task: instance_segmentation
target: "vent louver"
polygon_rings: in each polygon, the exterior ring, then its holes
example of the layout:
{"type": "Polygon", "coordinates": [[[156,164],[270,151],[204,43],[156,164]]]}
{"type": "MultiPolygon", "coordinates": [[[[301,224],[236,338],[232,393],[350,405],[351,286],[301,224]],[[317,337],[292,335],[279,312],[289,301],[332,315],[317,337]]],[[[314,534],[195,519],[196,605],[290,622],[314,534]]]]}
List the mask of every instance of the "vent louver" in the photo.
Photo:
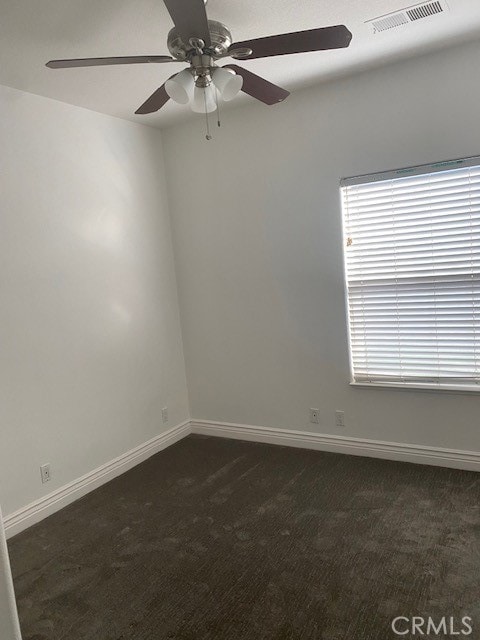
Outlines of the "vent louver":
{"type": "Polygon", "coordinates": [[[435,1],[407,10],[406,12],[409,18],[413,21],[424,18],[443,12],[443,7],[439,1],[435,1]]]}
{"type": "Polygon", "coordinates": [[[402,26],[426,18],[445,12],[447,8],[445,0],[432,0],[434,1],[424,3],[406,8],[406,9],[382,16],[366,22],[372,25],[374,33],[378,33],[402,26]]]}
{"type": "Polygon", "coordinates": [[[373,22],[374,31],[379,32],[383,31],[400,26],[407,23],[408,25],[409,21],[405,14],[401,13],[397,13],[381,18],[373,22]]]}

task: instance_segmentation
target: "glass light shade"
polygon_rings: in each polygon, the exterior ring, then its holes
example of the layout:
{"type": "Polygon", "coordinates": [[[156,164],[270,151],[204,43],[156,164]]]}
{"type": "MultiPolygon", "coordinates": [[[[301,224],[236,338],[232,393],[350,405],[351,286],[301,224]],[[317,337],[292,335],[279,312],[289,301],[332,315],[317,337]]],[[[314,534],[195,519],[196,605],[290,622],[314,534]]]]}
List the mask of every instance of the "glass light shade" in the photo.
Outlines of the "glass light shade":
{"type": "Polygon", "coordinates": [[[199,113],[209,113],[216,110],[215,87],[211,84],[204,88],[195,86],[194,90],[193,99],[191,106],[192,111],[199,113]]]}
{"type": "Polygon", "coordinates": [[[225,101],[230,101],[239,93],[243,85],[243,78],[235,73],[233,70],[225,68],[217,68],[213,71],[212,78],[214,83],[225,101]]]}
{"type": "Polygon", "coordinates": [[[180,104],[187,104],[193,96],[194,80],[192,75],[189,69],[185,69],[179,73],[173,78],[166,81],[165,85],[165,89],[169,97],[174,101],[180,104]]]}

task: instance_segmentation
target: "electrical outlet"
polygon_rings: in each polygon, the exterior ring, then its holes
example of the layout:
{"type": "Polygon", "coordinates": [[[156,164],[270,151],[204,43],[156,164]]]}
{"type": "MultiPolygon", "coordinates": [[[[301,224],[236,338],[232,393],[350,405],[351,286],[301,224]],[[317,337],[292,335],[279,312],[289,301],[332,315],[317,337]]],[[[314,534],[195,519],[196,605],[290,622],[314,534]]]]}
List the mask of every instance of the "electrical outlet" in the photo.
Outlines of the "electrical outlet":
{"type": "Polygon", "coordinates": [[[335,415],[335,423],[337,427],[345,427],[345,422],[344,411],[338,410],[336,410],[335,415]]]}
{"type": "Polygon", "coordinates": [[[319,424],[320,421],[319,416],[319,409],[315,408],[311,408],[310,411],[310,423],[317,424],[319,424]]]}
{"type": "Polygon", "coordinates": [[[43,483],[49,482],[51,478],[50,463],[46,463],[48,464],[41,465],[40,469],[42,482],[43,483]]]}
{"type": "Polygon", "coordinates": [[[168,423],[168,407],[164,407],[161,412],[162,416],[162,420],[164,424],[168,423]]]}

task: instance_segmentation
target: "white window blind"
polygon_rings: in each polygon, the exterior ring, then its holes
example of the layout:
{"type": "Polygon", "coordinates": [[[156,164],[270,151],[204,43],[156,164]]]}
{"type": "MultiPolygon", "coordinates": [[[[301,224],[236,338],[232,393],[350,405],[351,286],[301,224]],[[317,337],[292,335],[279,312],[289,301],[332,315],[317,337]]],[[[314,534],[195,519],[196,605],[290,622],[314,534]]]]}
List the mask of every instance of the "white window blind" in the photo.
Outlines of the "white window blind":
{"type": "Polygon", "coordinates": [[[396,172],[342,181],[350,350],[354,382],[420,386],[472,387],[480,384],[480,157],[396,172]]]}

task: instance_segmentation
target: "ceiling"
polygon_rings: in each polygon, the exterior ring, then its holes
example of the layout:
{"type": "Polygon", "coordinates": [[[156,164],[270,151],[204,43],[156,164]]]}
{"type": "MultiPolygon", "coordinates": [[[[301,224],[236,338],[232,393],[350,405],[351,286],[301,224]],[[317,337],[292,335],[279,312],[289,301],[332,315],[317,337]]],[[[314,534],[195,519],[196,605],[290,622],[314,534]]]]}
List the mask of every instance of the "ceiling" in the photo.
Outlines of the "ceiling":
{"type": "MultiPolygon", "coordinates": [[[[158,127],[166,126],[191,115],[188,107],[169,102],[160,113],[137,117],[134,112],[146,98],[174,72],[184,67],[178,63],[53,70],[43,66],[50,59],[83,57],[167,54],[166,38],[172,23],[162,0],[0,0],[0,83],[12,87],[104,113],[158,127]]],[[[476,0],[449,0],[447,12],[375,35],[368,20],[417,4],[412,0],[349,0],[209,0],[207,7],[209,17],[226,23],[236,41],[275,34],[345,23],[354,35],[349,49],[310,53],[241,62],[248,69],[290,90],[314,84],[322,80],[423,51],[447,46],[455,41],[469,39],[480,32],[480,2],[476,0]]],[[[244,94],[234,102],[254,100],[244,94]]]]}

